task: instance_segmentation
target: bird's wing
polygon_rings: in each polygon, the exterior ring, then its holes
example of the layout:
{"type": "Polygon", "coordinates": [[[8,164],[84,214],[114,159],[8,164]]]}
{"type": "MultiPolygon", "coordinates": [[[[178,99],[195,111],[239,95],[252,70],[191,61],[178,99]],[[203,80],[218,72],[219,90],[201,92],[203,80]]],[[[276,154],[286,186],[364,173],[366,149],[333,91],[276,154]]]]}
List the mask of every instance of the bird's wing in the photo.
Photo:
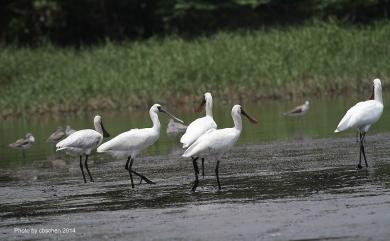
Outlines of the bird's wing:
{"type": "Polygon", "coordinates": [[[13,147],[20,147],[28,144],[30,142],[28,141],[30,140],[26,139],[20,138],[22,139],[19,139],[13,143],[12,143],[8,146],[13,147]]]}
{"type": "Polygon", "coordinates": [[[237,132],[231,128],[225,128],[227,129],[211,130],[201,136],[184,152],[183,157],[188,157],[200,155],[200,154],[224,152],[230,149],[233,144],[237,141],[237,132]]]}
{"type": "Polygon", "coordinates": [[[48,141],[56,141],[61,139],[65,137],[65,135],[66,135],[64,131],[60,130],[57,130],[48,137],[48,141]]]}
{"type": "Polygon", "coordinates": [[[205,117],[199,118],[194,121],[188,126],[186,131],[184,135],[182,136],[180,141],[183,145],[183,149],[189,146],[197,140],[200,136],[208,131],[208,130],[217,128],[217,126],[213,118],[207,116],[205,117]]]}
{"type": "Polygon", "coordinates": [[[348,110],[339,123],[335,131],[336,132],[344,131],[345,130],[349,128],[351,127],[349,126],[348,125],[349,121],[351,117],[357,108],[359,108],[359,106],[363,104],[363,102],[359,102],[353,106],[348,110]]]}
{"type": "Polygon", "coordinates": [[[136,149],[143,149],[154,143],[157,138],[154,132],[149,127],[144,129],[133,129],[129,131],[120,134],[109,141],[106,142],[99,146],[97,150],[98,152],[121,151],[128,151],[136,149]]]}
{"type": "Polygon", "coordinates": [[[351,116],[348,123],[348,126],[354,127],[358,127],[367,125],[371,125],[377,121],[380,117],[382,115],[383,109],[383,105],[376,103],[378,102],[374,100],[371,100],[363,102],[364,104],[360,105],[351,116]]]}
{"type": "Polygon", "coordinates": [[[284,114],[284,115],[295,114],[299,114],[303,112],[304,106],[305,105],[301,105],[299,106],[298,106],[291,110],[285,113],[284,114]]]}
{"type": "Polygon", "coordinates": [[[102,135],[95,131],[96,130],[89,129],[85,129],[87,130],[80,130],[75,132],[56,144],[57,150],[69,148],[76,148],[87,149],[95,147],[101,143],[102,139],[102,135]]]}
{"type": "Polygon", "coordinates": [[[355,105],[349,109],[340,122],[336,128],[335,132],[339,132],[354,127],[362,126],[372,124],[378,120],[382,114],[383,110],[383,105],[379,104],[374,100],[367,100],[369,101],[360,102],[355,105]]]}

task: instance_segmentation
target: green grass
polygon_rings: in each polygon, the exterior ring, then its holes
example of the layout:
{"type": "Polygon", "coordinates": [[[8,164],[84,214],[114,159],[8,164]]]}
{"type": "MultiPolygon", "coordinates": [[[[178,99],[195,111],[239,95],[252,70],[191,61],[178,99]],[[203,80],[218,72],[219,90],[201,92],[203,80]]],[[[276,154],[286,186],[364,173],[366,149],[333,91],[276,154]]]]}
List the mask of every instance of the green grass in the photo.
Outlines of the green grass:
{"type": "Polygon", "coordinates": [[[79,49],[53,47],[49,45],[37,48],[0,47],[0,114],[7,115],[32,112],[36,113],[111,108],[130,108],[147,105],[157,102],[168,103],[186,103],[198,97],[200,93],[208,90],[218,95],[219,99],[240,98],[256,99],[263,98],[289,98],[294,96],[336,94],[341,94],[343,90],[358,91],[368,88],[373,77],[380,77],[386,86],[390,81],[390,22],[362,27],[350,26],[342,26],[332,23],[319,23],[296,27],[279,28],[237,33],[222,32],[210,37],[203,37],[188,41],[174,36],[161,39],[154,39],[138,42],[130,42],[119,44],[108,42],[98,46],[79,49]]]}

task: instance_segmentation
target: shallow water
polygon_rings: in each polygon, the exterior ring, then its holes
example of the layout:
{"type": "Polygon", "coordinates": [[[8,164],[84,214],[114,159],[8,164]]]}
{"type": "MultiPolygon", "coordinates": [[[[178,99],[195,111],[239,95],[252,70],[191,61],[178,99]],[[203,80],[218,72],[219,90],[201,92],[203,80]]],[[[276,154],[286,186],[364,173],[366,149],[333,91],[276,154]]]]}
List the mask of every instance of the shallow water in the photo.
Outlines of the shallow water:
{"type": "Polygon", "coordinates": [[[215,162],[206,160],[206,176],[201,179],[196,193],[191,192],[193,173],[191,161],[181,159],[176,155],[153,156],[142,158],[135,162],[134,168],[155,181],[156,185],[140,184],[131,190],[128,174],[124,169],[124,161],[110,161],[105,158],[90,163],[90,167],[95,179],[94,183],[83,184],[77,165],[71,160],[61,167],[46,166],[19,168],[3,168],[0,178],[1,211],[0,240],[58,239],[65,240],[83,239],[88,240],[273,240],[387,240],[390,234],[390,161],[389,154],[390,134],[370,136],[366,147],[370,168],[356,171],[357,150],[354,138],[320,139],[305,139],[290,141],[281,141],[258,145],[245,145],[237,147],[222,160],[220,171],[222,190],[217,192],[214,170],[215,162]],[[74,228],[75,233],[44,234],[16,233],[14,228],[25,228],[29,230],[74,228]]]}
{"type": "MultiPolygon", "coordinates": [[[[214,173],[215,161],[206,160],[206,177],[201,177],[197,192],[191,192],[194,175],[191,161],[180,158],[181,151],[177,144],[177,138],[168,138],[163,127],[161,138],[154,147],[134,162],[134,169],[156,182],[156,185],[140,184],[131,189],[128,173],[124,168],[125,160],[115,160],[105,155],[93,155],[88,164],[96,182],[83,184],[77,160],[58,154],[54,156],[53,148],[45,143],[45,139],[56,126],[71,123],[74,128],[91,127],[89,116],[72,116],[56,119],[34,119],[30,122],[15,120],[2,122],[2,145],[30,130],[37,136],[37,142],[24,158],[16,151],[1,146],[0,201],[0,240],[73,240],[77,239],[92,240],[388,240],[390,220],[390,139],[389,120],[386,109],[382,118],[372,129],[366,139],[366,150],[370,165],[368,169],[356,170],[358,148],[353,131],[337,134],[332,133],[343,113],[356,100],[350,98],[312,100],[311,110],[305,115],[297,118],[286,118],[280,114],[299,101],[289,102],[264,102],[246,106],[247,111],[260,120],[259,126],[244,122],[244,131],[237,146],[221,160],[220,175],[222,190],[218,192],[214,173]],[[62,231],[56,234],[53,230],[62,231]]],[[[106,127],[114,135],[128,128],[148,125],[146,113],[101,113],[106,127]]],[[[215,118],[221,127],[231,126],[230,107],[222,105],[216,107],[215,118]]],[[[191,112],[171,110],[187,121],[196,117],[191,112]]],[[[162,116],[165,125],[167,120],[162,116]]]]}
{"type": "MultiPolygon", "coordinates": [[[[339,133],[335,135],[333,131],[348,108],[361,99],[361,95],[336,98],[312,98],[310,109],[303,117],[286,117],[281,114],[304,101],[305,100],[283,101],[259,101],[255,103],[242,103],[244,109],[258,120],[260,124],[254,125],[245,119],[243,131],[237,145],[265,142],[276,140],[289,139],[334,137],[355,135],[351,133],[339,133]]],[[[35,165],[39,162],[53,156],[55,152],[55,147],[45,141],[48,137],[57,127],[69,124],[75,129],[82,129],[93,128],[92,121],[95,113],[85,113],[78,115],[47,116],[43,117],[36,116],[30,119],[23,118],[2,120],[0,124],[0,167],[6,167],[10,166],[21,167],[25,165],[35,165]],[[28,133],[30,131],[36,138],[36,142],[32,148],[26,152],[25,159],[20,151],[11,149],[7,145],[28,133]]],[[[151,126],[147,107],[145,110],[112,112],[101,112],[105,128],[114,136],[132,128],[142,128],[151,126]]],[[[159,114],[162,125],[160,140],[151,147],[146,150],[145,155],[163,155],[176,152],[179,148],[179,137],[174,138],[166,136],[166,125],[169,119],[165,114],[159,114]]],[[[214,97],[214,116],[219,128],[231,127],[233,125],[230,113],[233,104],[223,103],[218,103],[218,97],[214,97]]],[[[195,113],[189,109],[172,109],[167,105],[168,110],[184,120],[187,124],[204,113],[195,113]]],[[[380,120],[371,128],[370,133],[374,133],[390,131],[390,115],[384,114],[380,120]]],[[[390,103],[390,99],[385,104],[385,112],[390,103]]],[[[198,104],[194,102],[194,107],[198,104]]]]}

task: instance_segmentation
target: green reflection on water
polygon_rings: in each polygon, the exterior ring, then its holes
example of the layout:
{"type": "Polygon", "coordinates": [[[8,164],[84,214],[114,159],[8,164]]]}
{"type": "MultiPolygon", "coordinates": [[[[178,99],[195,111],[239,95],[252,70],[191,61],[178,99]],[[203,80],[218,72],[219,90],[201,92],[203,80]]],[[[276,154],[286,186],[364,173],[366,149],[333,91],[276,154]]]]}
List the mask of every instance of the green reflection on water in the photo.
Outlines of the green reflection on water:
{"type": "MultiPolygon", "coordinates": [[[[305,100],[283,101],[260,101],[249,103],[241,103],[245,110],[259,121],[256,126],[244,119],[244,128],[239,140],[238,145],[284,139],[335,137],[348,135],[353,137],[354,133],[350,132],[335,134],[333,132],[341,118],[348,108],[362,98],[358,96],[346,96],[337,98],[310,98],[310,109],[304,116],[296,117],[286,117],[281,114],[296,105],[301,104],[305,100]]],[[[46,142],[47,137],[59,126],[70,124],[74,129],[84,129],[93,127],[92,120],[95,113],[87,113],[80,115],[74,115],[26,118],[2,120],[0,127],[0,167],[28,165],[39,160],[43,160],[55,153],[54,146],[46,142]],[[26,152],[26,158],[23,158],[21,152],[8,148],[8,144],[25,135],[29,131],[36,137],[36,142],[32,148],[26,152]]],[[[129,111],[101,112],[106,128],[112,136],[133,128],[142,128],[151,126],[147,108],[143,111],[129,111]]],[[[161,135],[158,142],[145,151],[144,155],[154,155],[171,153],[180,149],[179,137],[174,138],[166,136],[166,125],[169,117],[161,113],[160,120],[162,124],[161,135]]],[[[218,98],[214,99],[214,116],[219,128],[231,127],[233,125],[230,113],[233,104],[218,104],[218,98]]],[[[385,110],[381,120],[373,126],[370,132],[385,132],[390,131],[389,121],[390,117],[386,110],[390,103],[385,97],[385,110]]],[[[184,120],[186,124],[203,115],[188,111],[173,109],[168,106],[169,110],[184,120]]]]}

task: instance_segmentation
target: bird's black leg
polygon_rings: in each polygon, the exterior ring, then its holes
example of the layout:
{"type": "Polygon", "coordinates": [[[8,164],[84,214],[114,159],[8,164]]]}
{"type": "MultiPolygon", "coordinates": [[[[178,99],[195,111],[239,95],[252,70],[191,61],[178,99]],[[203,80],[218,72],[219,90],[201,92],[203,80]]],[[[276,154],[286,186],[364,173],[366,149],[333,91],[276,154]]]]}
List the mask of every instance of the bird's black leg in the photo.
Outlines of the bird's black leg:
{"type": "Polygon", "coordinates": [[[125,165],[125,169],[128,170],[129,162],[131,158],[131,156],[129,157],[128,158],[125,165]]]}
{"type": "MultiPolygon", "coordinates": [[[[147,178],[143,175],[133,170],[131,170],[131,172],[141,178],[141,181],[144,180],[147,184],[155,184],[154,182],[147,178]]],[[[140,181],[140,185],[141,183],[140,181]]]]}
{"type": "Polygon", "coordinates": [[[25,152],[26,151],[22,150],[22,156],[24,160],[25,158],[25,152]]]}
{"type": "Polygon", "coordinates": [[[202,158],[202,175],[203,179],[205,175],[204,172],[204,158],[202,158]]]}
{"type": "MultiPolygon", "coordinates": [[[[129,162],[131,158],[131,155],[127,160],[125,165],[125,169],[128,170],[129,168],[129,162]]],[[[140,183],[139,184],[143,183],[142,182],[142,178],[140,178],[140,183]]],[[[133,171],[132,169],[132,173],[136,173],[133,171]]]]}
{"type": "Polygon", "coordinates": [[[129,156],[130,162],[128,169],[129,174],[131,182],[131,185],[133,189],[134,187],[132,172],[133,159],[130,157],[129,156]]]}
{"type": "Polygon", "coordinates": [[[359,162],[357,166],[358,169],[362,169],[361,163],[362,151],[362,139],[361,135],[362,136],[360,132],[359,134],[360,138],[359,139],[359,162]]]}
{"type": "Polygon", "coordinates": [[[80,167],[83,177],[84,183],[86,183],[86,180],[83,168],[82,161],[82,157],[80,154],[80,167]]]}
{"type": "Polygon", "coordinates": [[[218,185],[218,189],[221,190],[221,187],[219,177],[219,161],[217,161],[216,168],[215,167],[215,172],[217,180],[218,185]]]}
{"type": "MultiPolygon", "coordinates": [[[[198,157],[191,157],[194,162],[194,160],[197,161],[198,157]]],[[[197,174],[199,174],[199,169],[196,170],[198,171],[197,174]]]]}
{"type": "Polygon", "coordinates": [[[365,132],[362,134],[361,147],[362,153],[364,158],[366,167],[368,167],[368,163],[366,157],[364,147],[364,141],[366,133],[365,132]]]}
{"type": "Polygon", "coordinates": [[[194,184],[192,188],[192,190],[194,193],[198,185],[199,179],[198,181],[198,177],[199,169],[198,171],[197,159],[199,158],[192,158],[193,160],[193,164],[195,176],[195,179],[194,184]]]}
{"type": "Polygon", "coordinates": [[[94,181],[88,167],[88,162],[87,164],[88,160],[88,155],[86,155],[85,162],[85,166],[88,174],[90,178],[90,181],[93,182],[94,182],[94,181]]]}

